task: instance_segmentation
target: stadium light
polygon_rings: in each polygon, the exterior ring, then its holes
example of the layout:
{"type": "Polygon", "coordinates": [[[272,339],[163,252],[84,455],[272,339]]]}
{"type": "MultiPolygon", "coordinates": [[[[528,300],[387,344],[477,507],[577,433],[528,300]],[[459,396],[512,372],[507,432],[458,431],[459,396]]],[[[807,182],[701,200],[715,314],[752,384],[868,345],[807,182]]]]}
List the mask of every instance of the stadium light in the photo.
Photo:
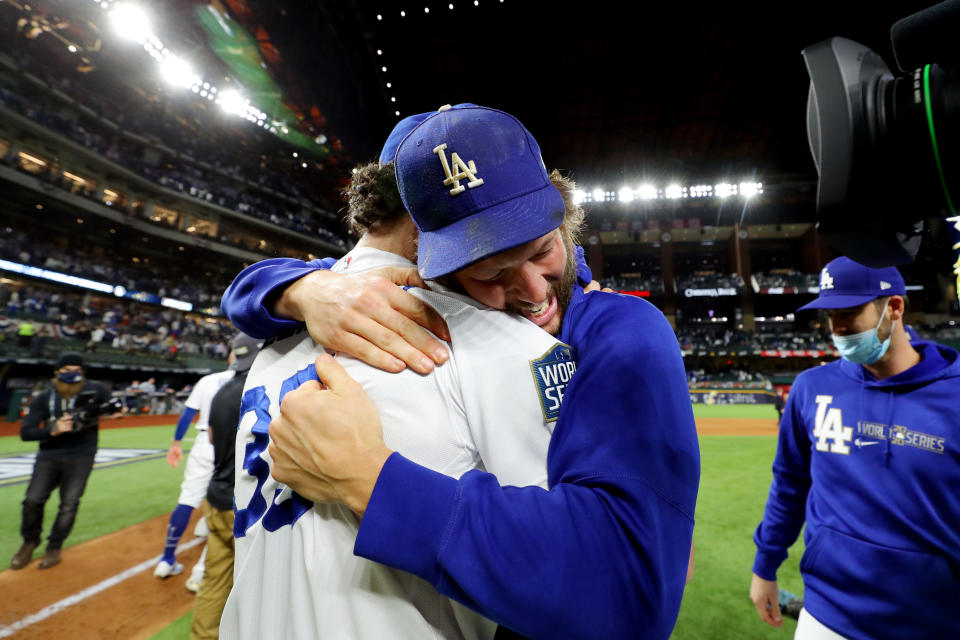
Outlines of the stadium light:
{"type": "MultiPolygon", "coordinates": [[[[189,88],[194,85],[198,85],[202,82],[200,76],[196,74],[187,62],[176,56],[172,55],[160,62],[160,72],[163,79],[169,84],[176,87],[185,88],[189,88]]],[[[204,88],[203,97],[205,97],[209,88],[209,83],[204,83],[204,88]]]]}
{"type": "Polygon", "coordinates": [[[603,202],[604,198],[604,191],[599,188],[594,188],[591,193],[593,202],[603,202]]]}
{"type": "Polygon", "coordinates": [[[625,186],[619,190],[618,195],[618,200],[622,202],[629,202],[633,201],[635,197],[633,189],[625,186]]]}
{"type": "Polygon", "coordinates": [[[760,192],[761,183],[747,182],[742,182],[739,186],[739,190],[741,195],[745,198],[749,198],[756,195],[760,192]]]}
{"type": "Polygon", "coordinates": [[[217,101],[225,112],[233,115],[242,116],[246,115],[249,102],[239,94],[236,90],[229,89],[221,92],[218,101],[217,101]]]}
{"type": "Polygon", "coordinates": [[[713,188],[711,185],[701,184],[690,187],[690,197],[698,198],[707,197],[711,196],[713,192],[713,188]]]}
{"type": "Polygon", "coordinates": [[[729,197],[737,193],[737,188],[735,185],[728,183],[719,183],[714,186],[714,192],[716,196],[722,199],[729,197]]]}
{"type": "Polygon", "coordinates": [[[639,199],[644,200],[652,200],[657,198],[657,191],[656,187],[650,184],[645,184],[640,186],[637,190],[636,194],[639,199]]]}
{"type": "Polygon", "coordinates": [[[679,184],[671,184],[666,187],[665,192],[665,197],[669,199],[678,199],[683,197],[683,190],[679,184]]]}
{"type": "Polygon", "coordinates": [[[583,203],[586,197],[586,193],[580,189],[575,189],[573,192],[573,200],[574,204],[579,204],[583,203]]]}
{"type": "Polygon", "coordinates": [[[149,18],[142,8],[128,3],[122,3],[114,6],[109,14],[115,29],[122,37],[142,44],[148,41],[152,35],[149,18]]]}

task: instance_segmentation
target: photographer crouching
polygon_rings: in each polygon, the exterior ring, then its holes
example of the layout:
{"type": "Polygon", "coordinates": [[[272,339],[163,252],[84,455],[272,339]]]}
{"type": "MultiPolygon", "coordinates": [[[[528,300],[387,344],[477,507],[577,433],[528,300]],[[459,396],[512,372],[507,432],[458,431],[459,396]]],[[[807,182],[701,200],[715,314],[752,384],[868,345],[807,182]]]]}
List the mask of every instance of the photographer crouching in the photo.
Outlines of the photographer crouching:
{"type": "Polygon", "coordinates": [[[34,551],[40,542],[45,503],[54,489],[60,487],[60,501],[58,512],[49,536],[46,551],[39,564],[41,570],[60,564],[60,550],[74,523],[80,500],[93,466],[98,444],[99,416],[120,410],[111,400],[110,392],[103,384],[85,380],[83,355],[75,352],[63,352],[55,366],[53,384],[33,398],[21,423],[21,438],[25,441],[40,441],[39,449],[30,482],[23,502],[21,532],[23,543],[11,560],[11,569],[21,569],[31,562],[34,551]]]}

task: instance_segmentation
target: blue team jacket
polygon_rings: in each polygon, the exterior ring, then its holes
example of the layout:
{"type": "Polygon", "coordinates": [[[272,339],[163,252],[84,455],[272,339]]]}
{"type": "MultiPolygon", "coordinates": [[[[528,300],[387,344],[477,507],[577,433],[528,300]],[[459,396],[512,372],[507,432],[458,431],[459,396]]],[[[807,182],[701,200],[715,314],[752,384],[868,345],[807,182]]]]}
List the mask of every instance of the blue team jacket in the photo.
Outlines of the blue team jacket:
{"type": "Polygon", "coordinates": [[[913,342],[923,361],[902,373],[879,382],[861,366],[843,360],[802,372],[791,390],[781,425],[772,483],[764,517],[755,534],[757,549],[753,573],[771,581],[806,520],[805,551],[800,565],[805,587],[805,607],[820,621],[848,638],[960,638],[960,619],[952,612],[960,593],[960,419],[957,412],[960,395],[960,353],[931,342],[913,342]]]}
{"type": "MultiPolygon", "coordinates": [[[[564,319],[560,340],[574,347],[578,368],[567,388],[548,452],[549,491],[536,487],[501,487],[493,475],[474,470],[457,479],[428,470],[394,453],[382,470],[361,524],[354,553],[415,574],[429,581],[438,591],[531,638],[668,639],[678,617],[689,557],[700,468],[699,449],[683,363],[674,332],[660,311],[641,299],[615,294],[589,293],[576,288],[564,319]]],[[[293,322],[268,317],[262,303],[272,289],[325,265],[278,258],[247,267],[224,294],[223,309],[240,330],[256,337],[269,337],[293,322]]],[[[581,255],[578,273],[582,282],[591,279],[581,255]]]]}

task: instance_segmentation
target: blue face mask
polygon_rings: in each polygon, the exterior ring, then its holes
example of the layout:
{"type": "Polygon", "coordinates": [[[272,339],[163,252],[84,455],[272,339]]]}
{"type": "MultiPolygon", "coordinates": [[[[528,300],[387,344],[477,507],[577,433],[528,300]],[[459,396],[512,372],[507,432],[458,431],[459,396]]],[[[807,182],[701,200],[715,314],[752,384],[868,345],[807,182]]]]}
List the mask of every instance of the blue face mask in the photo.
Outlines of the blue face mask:
{"type": "Polygon", "coordinates": [[[74,384],[83,381],[83,373],[80,371],[68,371],[66,372],[62,372],[58,374],[57,379],[61,382],[68,384],[74,384]]]}
{"type": "Polygon", "coordinates": [[[832,335],[834,345],[842,358],[854,363],[864,365],[872,364],[882,358],[889,348],[892,336],[892,326],[890,336],[881,342],[878,336],[878,330],[884,319],[886,311],[886,305],[878,323],[874,328],[856,334],[845,336],[832,335]]]}

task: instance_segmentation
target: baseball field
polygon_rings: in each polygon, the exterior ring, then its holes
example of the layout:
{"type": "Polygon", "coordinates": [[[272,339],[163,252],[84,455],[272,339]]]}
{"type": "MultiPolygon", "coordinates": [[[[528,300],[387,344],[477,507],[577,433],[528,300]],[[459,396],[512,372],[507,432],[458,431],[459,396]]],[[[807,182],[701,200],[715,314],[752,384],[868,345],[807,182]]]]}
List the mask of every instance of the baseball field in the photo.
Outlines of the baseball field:
{"type": "MultiPolygon", "coordinates": [[[[80,507],[75,526],[64,548],[62,564],[48,570],[38,571],[36,560],[21,571],[0,571],[0,638],[36,638],[113,639],[158,638],[168,640],[188,638],[193,595],[184,588],[185,580],[201,549],[190,525],[182,541],[178,560],[188,566],[183,574],[160,581],[151,574],[162,547],[167,518],[177,499],[183,468],[171,469],[163,459],[173,431],[172,417],[160,417],[143,426],[113,420],[100,434],[100,455],[80,507]]],[[[770,468],[776,445],[776,414],[771,406],[695,406],[702,457],[702,474],[695,530],[696,556],[694,578],[687,588],[673,639],[792,638],[795,622],[786,619],[781,630],[762,624],[747,596],[753,555],[752,533],[761,516],[771,476],[770,468]]],[[[31,469],[27,455],[36,451],[36,443],[23,443],[16,435],[0,436],[0,564],[4,568],[19,545],[20,506],[31,469]]],[[[798,542],[779,574],[781,588],[799,595],[803,593],[797,565],[803,544],[798,542]]],[[[58,498],[54,495],[46,505],[45,532],[55,516],[58,498]]]]}

